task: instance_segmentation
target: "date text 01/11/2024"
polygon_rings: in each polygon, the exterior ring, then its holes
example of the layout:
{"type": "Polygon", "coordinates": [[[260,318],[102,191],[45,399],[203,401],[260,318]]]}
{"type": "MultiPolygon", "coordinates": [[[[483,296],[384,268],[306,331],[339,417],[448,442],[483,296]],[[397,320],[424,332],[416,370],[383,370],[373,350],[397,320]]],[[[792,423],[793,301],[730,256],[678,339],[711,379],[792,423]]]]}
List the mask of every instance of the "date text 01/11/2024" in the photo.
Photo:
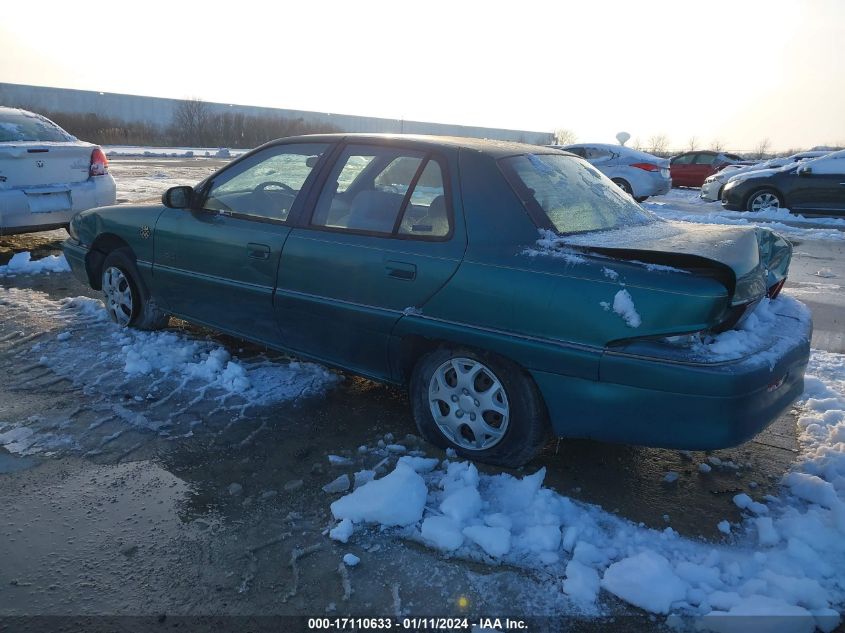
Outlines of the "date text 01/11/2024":
{"type": "Polygon", "coordinates": [[[442,631],[455,631],[480,629],[494,631],[527,631],[527,625],[525,621],[520,619],[500,618],[478,618],[477,622],[466,618],[409,617],[401,618],[371,618],[337,617],[335,618],[308,618],[308,630],[389,630],[394,629],[408,631],[423,631],[427,630],[442,631]]]}

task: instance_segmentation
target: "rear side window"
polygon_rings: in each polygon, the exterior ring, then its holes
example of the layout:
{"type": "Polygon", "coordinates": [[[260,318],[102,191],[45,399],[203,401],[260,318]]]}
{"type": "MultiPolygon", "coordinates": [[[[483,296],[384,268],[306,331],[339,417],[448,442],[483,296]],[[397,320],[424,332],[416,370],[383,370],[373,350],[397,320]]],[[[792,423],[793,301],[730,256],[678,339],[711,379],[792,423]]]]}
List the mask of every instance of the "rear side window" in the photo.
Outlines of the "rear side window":
{"type": "Polygon", "coordinates": [[[692,160],[695,155],[693,154],[683,154],[676,157],[670,160],[671,164],[676,165],[682,165],[691,164],[692,160]]]}
{"type": "Polygon", "coordinates": [[[32,113],[13,113],[11,114],[0,114],[0,142],[71,142],[77,139],[52,122],[45,118],[32,113]]]}
{"type": "Polygon", "coordinates": [[[699,154],[695,156],[694,164],[701,165],[711,165],[717,157],[711,154],[699,154]]]}
{"type": "Polygon", "coordinates": [[[312,226],[344,231],[370,233],[385,236],[399,236],[424,239],[447,237],[451,231],[451,222],[447,207],[443,170],[440,162],[423,153],[407,150],[361,146],[349,146],[339,158],[321,193],[311,222],[312,226]]]}

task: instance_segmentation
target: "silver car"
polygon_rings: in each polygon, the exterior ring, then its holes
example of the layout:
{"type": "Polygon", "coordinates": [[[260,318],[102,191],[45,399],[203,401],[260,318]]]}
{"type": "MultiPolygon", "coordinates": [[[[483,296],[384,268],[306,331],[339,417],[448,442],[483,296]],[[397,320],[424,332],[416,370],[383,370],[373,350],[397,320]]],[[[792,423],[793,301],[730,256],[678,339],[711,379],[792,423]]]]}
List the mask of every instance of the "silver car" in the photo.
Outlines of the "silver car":
{"type": "Polygon", "coordinates": [[[116,182],[108,172],[108,161],[100,146],[80,141],[51,121],[40,115],[15,108],[0,107],[0,235],[32,232],[65,227],[76,212],[95,207],[114,204],[116,197],[116,182]]]}
{"type": "Polygon", "coordinates": [[[668,160],[643,152],[618,145],[594,143],[586,143],[552,147],[573,153],[587,160],[637,201],[641,202],[650,196],[666,194],[671,190],[671,180],[668,160]]]}

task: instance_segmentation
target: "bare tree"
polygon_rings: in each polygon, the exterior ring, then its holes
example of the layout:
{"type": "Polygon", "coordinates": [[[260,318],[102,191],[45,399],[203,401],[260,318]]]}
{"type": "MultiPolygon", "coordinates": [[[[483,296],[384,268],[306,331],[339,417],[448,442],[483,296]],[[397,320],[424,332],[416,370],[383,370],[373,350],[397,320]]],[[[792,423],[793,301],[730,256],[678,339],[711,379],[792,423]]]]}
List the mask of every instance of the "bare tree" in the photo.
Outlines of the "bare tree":
{"type": "Polygon", "coordinates": [[[206,139],[210,137],[209,123],[211,118],[211,113],[207,103],[198,98],[191,98],[180,102],[173,114],[173,132],[177,141],[186,145],[205,145],[206,139]]]}
{"type": "Polygon", "coordinates": [[[664,134],[655,134],[650,137],[648,141],[648,152],[654,154],[659,155],[667,151],[669,143],[668,137],[664,134]]]}
{"type": "Polygon", "coordinates": [[[770,146],[770,142],[769,138],[765,138],[760,141],[755,148],[754,153],[757,159],[763,159],[766,155],[770,146]]]}
{"type": "Polygon", "coordinates": [[[643,145],[643,144],[640,138],[636,137],[632,145],[633,149],[640,151],[644,150],[643,145]]]}
{"type": "Polygon", "coordinates": [[[577,140],[577,136],[572,130],[565,128],[559,128],[554,131],[554,138],[555,144],[560,145],[568,145],[573,143],[577,140]]]}
{"type": "Polygon", "coordinates": [[[688,151],[693,151],[697,149],[698,147],[698,139],[696,136],[692,136],[688,141],[688,151]]]}
{"type": "Polygon", "coordinates": [[[719,139],[714,139],[710,145],[710,150],[720,152],[724,150],[724,146],[723,142],[719,139]]]}

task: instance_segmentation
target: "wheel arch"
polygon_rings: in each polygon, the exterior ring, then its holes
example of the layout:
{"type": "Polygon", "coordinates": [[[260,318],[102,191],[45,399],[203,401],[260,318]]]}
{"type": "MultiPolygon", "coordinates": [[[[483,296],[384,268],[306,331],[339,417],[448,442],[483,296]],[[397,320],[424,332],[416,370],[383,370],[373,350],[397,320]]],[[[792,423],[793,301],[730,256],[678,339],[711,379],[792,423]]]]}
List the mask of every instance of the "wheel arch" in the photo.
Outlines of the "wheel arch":
{"type": "Polygon", "coordinates": [[[94,240],[86,257],[86,272],[88,277],[89,283],[94,290],[101,290],[101,277],[103,264],[108,254],[119,248],[125,248],[129,251],[131,259],[135,260],[135,255],[128,243],[117,235],[112,233],[102,233],[94,240]]]}

